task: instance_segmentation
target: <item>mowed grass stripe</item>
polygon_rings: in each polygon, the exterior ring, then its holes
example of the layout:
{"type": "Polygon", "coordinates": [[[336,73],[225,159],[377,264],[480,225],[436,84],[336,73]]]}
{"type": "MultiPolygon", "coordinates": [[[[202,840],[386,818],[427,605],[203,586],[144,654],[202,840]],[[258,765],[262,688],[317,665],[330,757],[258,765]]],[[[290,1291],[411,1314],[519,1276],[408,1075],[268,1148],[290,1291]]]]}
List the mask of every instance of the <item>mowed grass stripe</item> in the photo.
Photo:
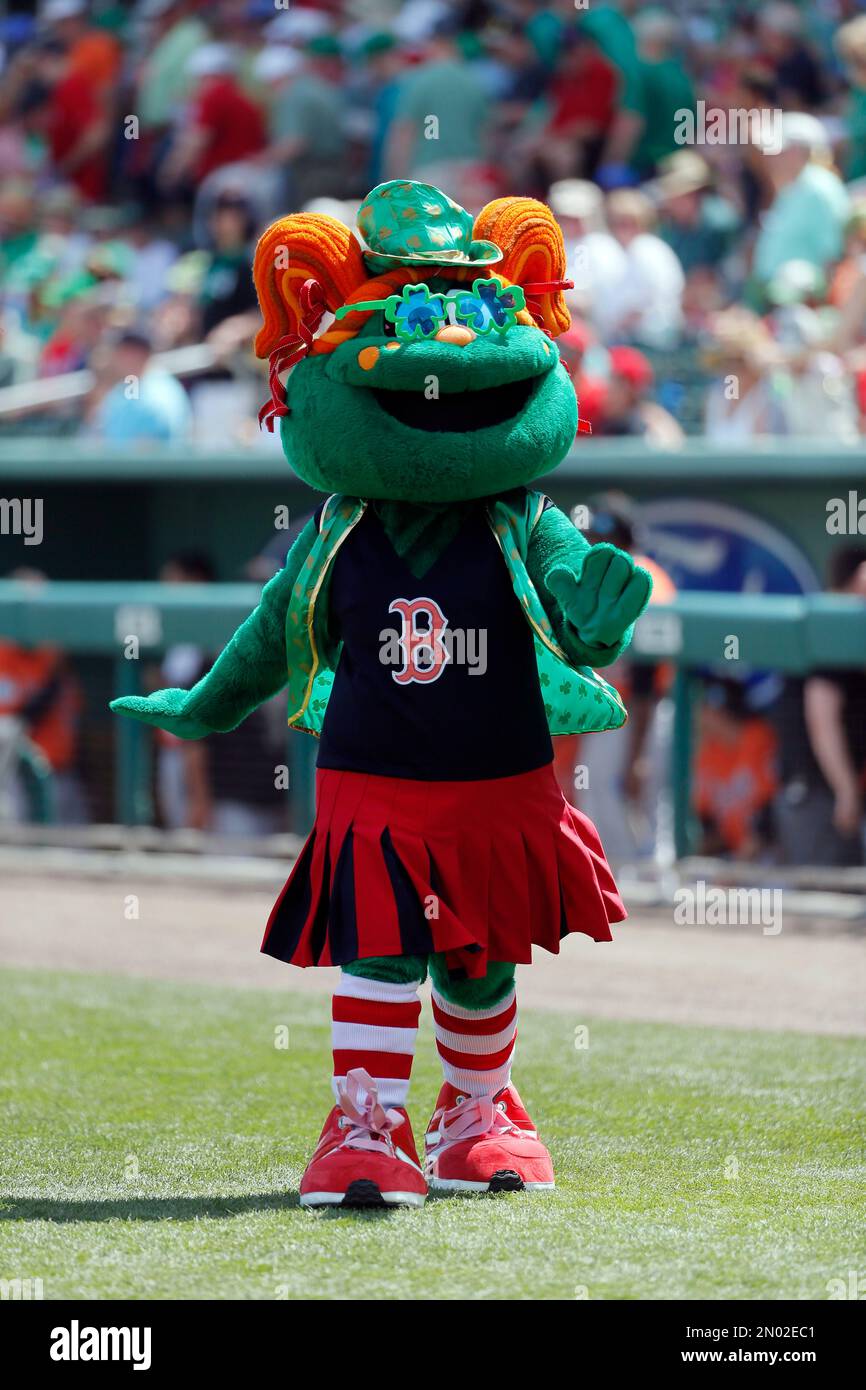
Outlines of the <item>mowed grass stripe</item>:
{"type": "MultiPolygon", "coordinates": [[[[866,1042],[857,1039],[593,1021],[577,1003],[573,1014],[521,1014],[516,1080],[554,1155],[559,1189],[553,1196],[429,1201],[425,1210],[378,1214],[310,1213],[297,1207],[296,1186],[329,1104],[329,1031],[327,1001],[309,996],[47,972],[0,973],[3,1025],[0,1031],[0,1278],[42,1278],[46,1298],[108,1298],[826,1298],[828,1282],[866,1268],[863,1242],[866,1172],[862,1142],[866,1042]],[[589,1026],[589,1047],[575,1048],[575,1028],[589,1026]]],[[[425,1009],[410,1108],[419,1138],[440,1084],[429,1013],[425,1009]]]]}

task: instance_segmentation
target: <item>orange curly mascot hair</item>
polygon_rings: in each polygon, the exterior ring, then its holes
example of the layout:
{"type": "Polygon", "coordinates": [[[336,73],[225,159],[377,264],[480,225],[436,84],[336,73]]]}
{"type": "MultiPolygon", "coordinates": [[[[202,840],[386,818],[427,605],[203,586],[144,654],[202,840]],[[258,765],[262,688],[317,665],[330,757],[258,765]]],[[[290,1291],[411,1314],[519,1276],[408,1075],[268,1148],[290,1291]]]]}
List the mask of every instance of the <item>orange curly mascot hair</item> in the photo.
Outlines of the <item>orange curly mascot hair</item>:
{"type": "Polygon", "coordinates": [[[521,197],[504,197],[491,202],[482,209],[474,224],[474,236],[478,239],[492,241],[503,250],[503,260],[493,271],[501,269],[509,280],[524,287],[557,286],[548,290],[537,288],[532,299],[526,297],[535,321],[555,338],[570,326],[570,316],[561,290],[565,287],[566,256],[562,233],[550,208],[539,201],[521,197]]]}
{"type": "MultiPolygon", "coordinates": [[[[339,329],[330,329],[312,344],[312,337],[324,312],[331,312],[352,300],[391,295],[408,282],[418,282],[433,269],[440,275],[446,267],[402,267],[371,279],[364,262],[362,247],[349,228],[326,214],[297,213],[275,221],[260,238],[255,255],[253,274],[264,322],[255,339],[256,354],[266,359],[287,336],[299,335],[313,351],[329,351],[358,330],[369,315],[348,316],[339,329]],[[318,284],[315,304],[304,303],[303,288],[311,280],[318,284]]],[[[503,261],[490,267],[446,271],[456,279],[492,275],[531,290],[527,302],[530,313],[520,315],[521,322],[535,322],[553,338],[569,327],[570,319],[562,292],[566,263],[562,234],[549,207],[529,198],[507,197],[492,201],[480,212],[473,227],[476,238],[492,241],[503,250],[503,261]]]]}

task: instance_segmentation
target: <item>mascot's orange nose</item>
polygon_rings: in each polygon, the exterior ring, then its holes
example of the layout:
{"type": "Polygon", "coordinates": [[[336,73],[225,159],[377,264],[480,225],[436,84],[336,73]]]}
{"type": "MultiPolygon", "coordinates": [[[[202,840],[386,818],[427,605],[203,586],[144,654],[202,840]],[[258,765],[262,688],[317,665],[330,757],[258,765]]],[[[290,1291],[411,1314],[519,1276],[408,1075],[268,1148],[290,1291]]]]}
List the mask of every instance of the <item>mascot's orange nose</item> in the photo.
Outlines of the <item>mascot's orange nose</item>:
{"type": "Polygon", "coordinates": [[[437,331],[434,336],[435,341],[450,343],[459,346],[466,346],[478,336],[472,329],[461,325],[447,324],[437,331]]]}

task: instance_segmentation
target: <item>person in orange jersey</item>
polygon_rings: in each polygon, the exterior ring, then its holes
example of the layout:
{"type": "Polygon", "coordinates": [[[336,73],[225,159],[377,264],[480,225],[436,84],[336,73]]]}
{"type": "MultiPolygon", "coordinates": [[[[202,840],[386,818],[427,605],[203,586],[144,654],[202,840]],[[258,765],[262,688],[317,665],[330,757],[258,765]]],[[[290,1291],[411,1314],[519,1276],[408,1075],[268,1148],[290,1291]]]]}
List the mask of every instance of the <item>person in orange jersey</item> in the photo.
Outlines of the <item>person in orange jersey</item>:
{"type": "Polygon", "coordinates": [[[747,710],[744,687],[738,681],[711,681],[706,688],[700,714],[700,737],[696,760],[695,808],[700,818],[703,832],[701,853],[751,859],[757,857],[769,839],[770,809],[778,787],[775,769],[776,737],[769,723],[747,710]]]}
{"type": "MultiPolygon", "coordinates": [[[[24,735],[46,760],[54,775],[55,813],[60,820],[83,820],[83,802],[75,770],[78,749],[77,726],[81,700],[78,684],[66,665],[64,654],[55,647],[43,646],[27,649],[9,641],[0,641],[0,719],[9,718],[17,723],[24,735]]],[[[27,803],[13,768],[12,813],[15,819],[26,819],[28,815],[27,803]]]]}

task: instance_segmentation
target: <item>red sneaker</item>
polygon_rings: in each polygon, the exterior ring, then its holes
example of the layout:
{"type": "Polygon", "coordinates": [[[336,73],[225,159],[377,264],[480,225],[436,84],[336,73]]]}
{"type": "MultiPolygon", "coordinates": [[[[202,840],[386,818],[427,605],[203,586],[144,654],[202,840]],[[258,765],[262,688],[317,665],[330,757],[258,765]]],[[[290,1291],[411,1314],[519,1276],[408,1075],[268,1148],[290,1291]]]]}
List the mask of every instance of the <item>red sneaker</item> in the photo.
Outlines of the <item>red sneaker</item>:
{"type": "Polygon", "coordinates": [[[422,1205],[425,1201],[427,1186],[420,1166],[408,1117],[404,1109],[385,1109],[379,1102],[376,1083],[363,1068],[349,1071],[340,1092],[339,1101],[327,1118],[317,1146],[307,1166],[300,1185],[300,1205],[308,1206],[377,1207],[395,1205],[422,1205]]]}
{"type": "Polygon", "coordinates": [[[473,1098],[444,1083],[427,1131],[425,1171],[431,1191],[451,1192],[551,1191],[555,1185],[552,1163],[548,1150],[541,1142],[515,1088],[510,1085],[493,1097],[473,1098]]]}

